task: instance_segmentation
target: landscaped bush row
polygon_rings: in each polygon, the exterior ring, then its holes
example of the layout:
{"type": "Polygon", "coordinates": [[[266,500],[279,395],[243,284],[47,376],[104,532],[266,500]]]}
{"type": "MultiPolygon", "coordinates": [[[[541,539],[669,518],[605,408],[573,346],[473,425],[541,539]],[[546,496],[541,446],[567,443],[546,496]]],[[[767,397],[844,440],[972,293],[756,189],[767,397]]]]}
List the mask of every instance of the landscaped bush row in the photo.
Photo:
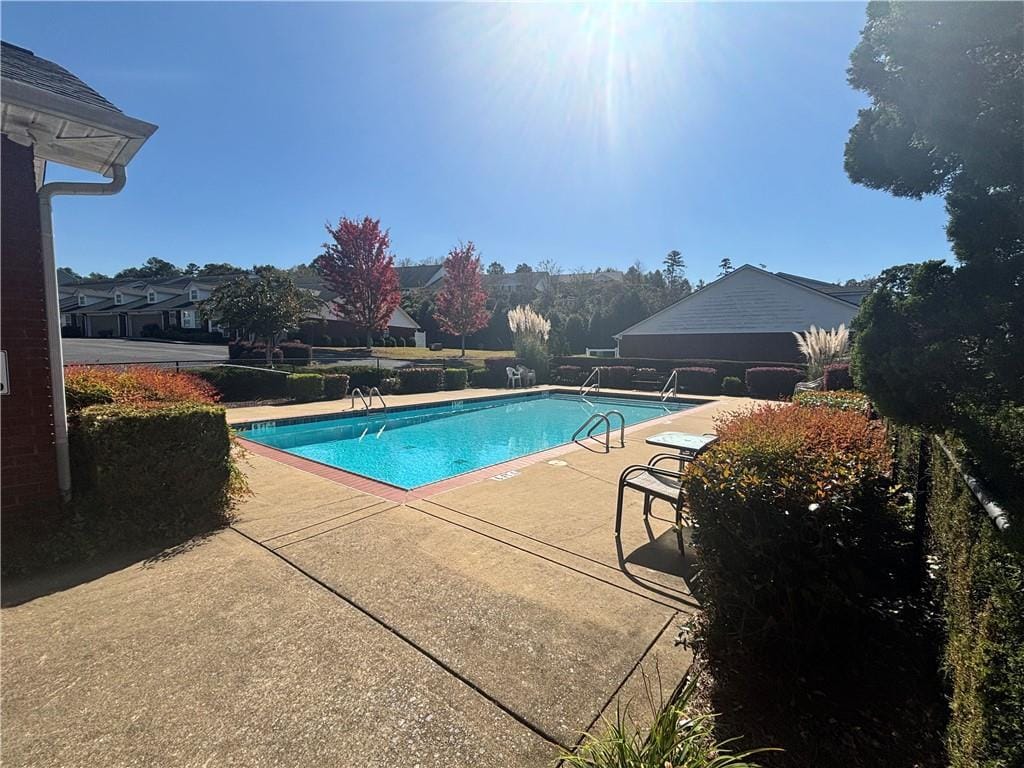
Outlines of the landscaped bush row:
{"type": "Polygon", "coordinates": [[[61,553],[68,559],[76,559],[96,550],[108,550],[129,544],[145,543],[166,544],[221,525],[227,521],[232,490],[239,483],[232,467],[230,432],[221,407],[191,402],[142,405],[120,403],[90,406],[79,413],[69,432],[75,493],[73,529],[61,533],[74,550],[61,553]]]}
{"type": "Polygon", "coordinates": [[[162,328],[156,324],[148,324],[142,328],[141,336],[151,338],[199,343],[214,344],[225,343],[224,335],[217,331],[209,332],[202,329],[195,329],[176,327],[162,328]]]}
{"type": "MultiPolygon", "coordinates": [[[[951,766],[1024,766],[1024,615],[1024,548],[1017,515],[1010,522],[1019,529],[1000,533],[965,485],[960,471],[934,442],[929,441],[930,455],[926,473],[930,481],[927,507],[933,557],[944,607],[945,642],[944,655],[951,696],[947,743],[951,766]]],[[[911,488],[915,485],[921,439],[915,429],[899,428],[899,478],[911,488]]],[[[1012,516],[1020,509],[1019,505],[1009,510],[1012,516]]],[[[957,442],[946,440],[954,448],[957,442]]]]}
{"type": "MultiPolygon", "coordinates": [[[[253,342],[246,340],[233,340],[228,343],[228,359],[242,361],[246,360],[259,361],[266,361],[266,344],[259,342],[253,342]]],[[[271,362],[282,361],[284,358],[283,352],[279,349],[274,349],[271,354],[271,362]]]]}
{"type": "Polygon", "coordinates": [[[195,374],[211,384],[220,393],[221,399],[226,402],[242,402],[280,399],[286,397],[286,375],[281,372],[254,367],[246,368],[227,366],[218,366],[196,370],[195,374]]]}
{"type": "Polygon", "coordinates": [[[719,443],[695,462],[684,478],[684,488],[695,523],[694,536],[701,575],[702,605],[707,622],[707,639],[715,651],[778,659],[795,669],[810,657],[834,652],[853,639],[859,618],[870,609],[873,599],[886,592],[894,570],[885,556],[890,543],[899,539],[900,518],[893,513],[886,474],[890,461],[884,427],[858,413],[819,408],[769,406],[718,424],[719,443]]]}
{"type": "Polygon", "coordinates": [[[593,367],[629,366],[635,369],[642,368],[654,369],[666,375],[676,368],[706,367],[716,369],[720,377],[733,376],[744,380],[747,369],[759,367],[790,367],[804,369],[803,364],[774,361],[742,361],[707,359],[618,358],[604,358],[580,356],[557,356],[552,358],[551,365],[555,367],[567,365],[579,367],[588,374],[593,367]]]}
{"type": "Polygon", "coordinates": [[[322,399],[324,395],[324,378],[321,374],[307,373],[293,373],[285,377],[285,389],[286,397],[296,402],[309,402],[322,399]]]}
{"type": "Polygon", "coordinates": [[[676,384],[677,392],[705,395],[718,394],[721,390],[721,379],[716,368],[708,367],[696,367],[684,367],[675,369],[677,377],[676,384]]]}

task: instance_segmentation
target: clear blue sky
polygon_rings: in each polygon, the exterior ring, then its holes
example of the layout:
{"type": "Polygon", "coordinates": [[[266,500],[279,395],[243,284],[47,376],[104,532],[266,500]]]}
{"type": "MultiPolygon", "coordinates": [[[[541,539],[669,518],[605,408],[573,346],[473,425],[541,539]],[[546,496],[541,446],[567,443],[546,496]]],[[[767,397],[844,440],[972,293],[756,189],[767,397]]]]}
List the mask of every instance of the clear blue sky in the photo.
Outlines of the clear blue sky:
{"type": "Polygon", "coordinates": [[[641,263],[653,269],[673,247],[684,253],[691,279],[714,277],[721,257],[829,280],[862,277],[889,265],[949,256],[941,200],[905,201],[850,184],[841,168],[844,139],[865,99],[844,82],[847,62],[864,20],[863,4],[794,4],[562,6],[399,4],[3,4],[3,38],[66,66],[124,110],[161,126],[128,168],[128,187],[116,198],[60,198],[55,205],[58,262],[78,270],[111,272],[155,256],[177,263],[221,261],[289,265],[313,259],[324,239],[324,220],[369,215],[383,219],[399,258],[440,260],[458,240],[475,240],[487,262],[518,263],[554,259],[566,270],[641,263]]]}

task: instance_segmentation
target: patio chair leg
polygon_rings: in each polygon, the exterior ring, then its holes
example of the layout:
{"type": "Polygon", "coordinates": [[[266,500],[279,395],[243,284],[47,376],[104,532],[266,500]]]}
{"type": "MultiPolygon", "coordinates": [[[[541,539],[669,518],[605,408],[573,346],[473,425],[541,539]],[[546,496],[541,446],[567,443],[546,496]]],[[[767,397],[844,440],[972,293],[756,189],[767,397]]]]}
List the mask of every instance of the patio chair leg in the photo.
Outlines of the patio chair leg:
{"type": "Polygon", "coordinates": [[[623,507],[623,502],[625,487],[624,485],[620,484],[618,490],[618,495],[615,528],[615,536],[618,537],[620,536],[621,523],[623,507]]]}
{"type": "Polygon", "coordinates": [[[681,554],[685,555],[684,540],[682,530],[682,513],[680,508],[676,508],[675,515],[675,524],[679,549],[681,554]]]}
{"type": "Polygon", "coordinates": [[[644,498],[644,507],[643,512],[644,518],[648,518],[650,514],[653,499],[651,495],[645,493],[644,498]]]}

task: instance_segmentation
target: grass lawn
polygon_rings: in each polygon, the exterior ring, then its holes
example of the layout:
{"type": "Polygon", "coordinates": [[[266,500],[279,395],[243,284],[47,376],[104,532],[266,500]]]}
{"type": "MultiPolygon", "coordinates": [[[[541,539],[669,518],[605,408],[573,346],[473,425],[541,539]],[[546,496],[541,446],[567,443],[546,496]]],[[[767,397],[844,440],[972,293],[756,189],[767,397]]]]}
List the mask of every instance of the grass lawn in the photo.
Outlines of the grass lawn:
{"type": "MultiPolygon", "coordinates": [[[[371,354],[376,357],[411,360],[451,358],[459,357],[461,353],[460,349],[445,348],[440,351],[435,352],[423,347],[374,347],[371,354]]],[[[481,360],[497,357],[514,357],[514,352],[510,350],[481,350],[467,349],[465,354],[466,359],[481,360]]],[[[340,356],[350,352],[353,348],[331,347],[316,347],[320,349],[326,349],[338,352],[340,356]]]]}

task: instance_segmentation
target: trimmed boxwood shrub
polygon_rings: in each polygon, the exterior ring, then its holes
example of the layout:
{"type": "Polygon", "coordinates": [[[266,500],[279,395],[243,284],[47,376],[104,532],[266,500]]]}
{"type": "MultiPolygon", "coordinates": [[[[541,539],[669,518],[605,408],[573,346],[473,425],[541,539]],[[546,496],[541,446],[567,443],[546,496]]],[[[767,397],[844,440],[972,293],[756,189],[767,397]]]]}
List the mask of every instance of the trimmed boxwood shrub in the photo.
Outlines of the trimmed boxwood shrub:
{"type": "Polygon", "coordinates": [[[406,346],[411,347],[415,347],[417,346],[416,341],[414,337],[411,337],[406,340],[406,346]]]}
{"type": "Polygon", "coordinates": [[[350,377],[346,374],[326,374],[323,376],[324,382],[324,398],[328,400],[333,400],[342,399],[346,397],[348,390],[350,377]]]}
{"type": "Polygon", "coordinates": [[[345,366],[344,370],[349,376],[349,385],[350,389],[360,388],[365,394],[368,389],[375,386],[379,387],[382,377],[382,370],[374,366],[361,366],[345,366]]]}
{"type": "Polygon", "coordinates": [[[382,395],[388,395],[397,394],[400,390],[400,380],[396,377],[385,377],[380,380],[380,383],[378,389],[382,395]]]}
{"type": "Polygon", "coordinates": [[[776,399],[792,396],[796,384],[805,379],[805,373],[799,369],[787,367],[763,367],[748,369],[746,373],[746,386],[751,396],[759,398],[776,399]]]}
{"type": "Polygon", "coordinates": [[[461,390],[466,388],[468,380],[468,371],[464,368],[447,368],[444,372],[444,386],[446,390],[461,390]]]}
{"type": "Polygon", "coordinates": [[[610,366],[602,369],[601,380],[601,386],[604,387],[618,389],[630,389],[632,385],[632,380],[635,369],[631,366],[610,366]]]}
{"type": "Polygon", "coordinates": [[[824,371],[824,388],[827,391],[840,390],[851,390],[855,389],[854,381],[851,372],[849,363],[833,363],[835,364],[826,365],[824,371]]]}
{"type": "Polygon", "coordinates": [[[394,337],[388,336],[384,341],[384,346],[387,348],[391,348],[396,347],[396,341],[394,337]]]}
{"type": "Polygon", "coordinates": [[[705,367],[684,367],[675,369],[677,376],[677,390],[686,393],[707,395],[717,394],[719,387],[719,377],[718,372],[715,368],[705,367]]]}
{"type": "Polygon", "coordinates": [[[259,368],[245,368],[226,366],[218,366],[210,368],[196,369],[195,374],[213,385],[221,395],[221,400],[228,402],[244,402],[248,401],[284,398],[286,393],[286,376],[282,373],[259,368]]]}
{"type": "Polygon", "coordinates": [[[722,393],[731,396],[742,396],[746,394],[746,389],[744,383],[740,378],[733,376],[728,376],[722,379],[722,393]]]}
{"type": "Polygon", "coordinates": [[[445,371],[439,367],[422,368],[405,368],[397,371],[400,384],[400,391],[405,394],[441,391],[444,385],[445,371]]]}
{"type": "Polygon", "coordinates": [[[82,411],[72,426],[70,437],[73,475],[76,490],[75,505],[86,538],[102,549],[110,549],[129,542],[164,543],[167,539],[184,537],[226,523],[233,479],[230,451],[230,433],[222,408],[206,404],[176,403],[145,406],[115,404],[91,406],[82,411]]]}
{"type": "Polygon", "coordinates": [[[311,373],[296,373],[286,376],[286,396],[297,402],[307,402],[322,399],[324,394],[324,380],[322,375],[311,373]]]}
{"type": "Polygon", "coordinates": [[[284,360],[296,362],[302,364],[308,364],[312,359],[312,347],[302,342],[294,342],[293,341],[280,343],[277,348],[281,351],[284,360]]]}

